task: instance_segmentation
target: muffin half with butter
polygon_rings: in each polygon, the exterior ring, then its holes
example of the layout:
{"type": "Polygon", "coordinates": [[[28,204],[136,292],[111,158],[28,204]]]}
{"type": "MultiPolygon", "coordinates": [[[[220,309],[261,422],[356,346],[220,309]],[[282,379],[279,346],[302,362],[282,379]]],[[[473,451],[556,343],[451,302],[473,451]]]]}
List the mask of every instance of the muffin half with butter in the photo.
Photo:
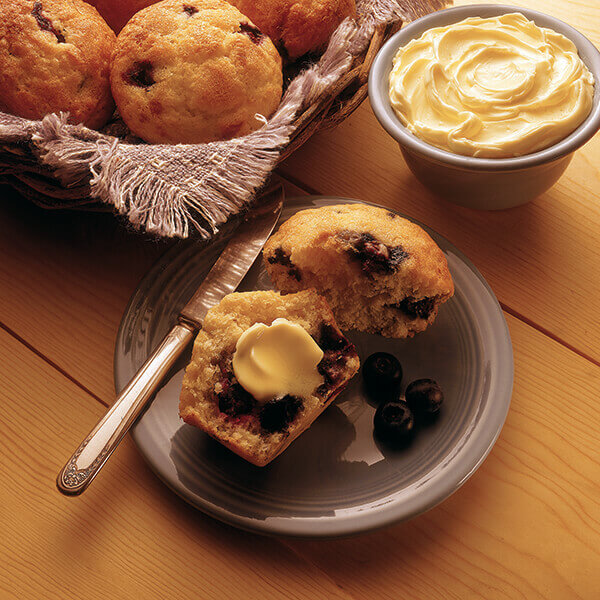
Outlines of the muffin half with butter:
{"type": "Polygon", "coordinates": [[[258,466],[264,466],[275,458],[315,420],[342,390],[359,369],[359,359],[354,347],[342,334],[325,299],[312,290],[282,296],[273,290],[230,294],[209,311],[195,341],[191,361],[185,372],[180,400],[180,416],[186,423],[198,427],[246,460],[258,466]]]}

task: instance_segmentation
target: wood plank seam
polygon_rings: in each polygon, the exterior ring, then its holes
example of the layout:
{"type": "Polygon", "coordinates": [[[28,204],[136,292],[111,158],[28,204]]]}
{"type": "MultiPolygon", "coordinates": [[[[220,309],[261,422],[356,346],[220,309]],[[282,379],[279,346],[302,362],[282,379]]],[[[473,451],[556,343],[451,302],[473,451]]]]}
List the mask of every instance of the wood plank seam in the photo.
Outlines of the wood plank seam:
{"type": "Polygon", "coordinates": [[[309,195],[323,195],[322,193],[288,173],[284,173],[281,168],[277,168],[275,172],[277,176],[284,180],[301,189],[309,195]]]}
{"type": "Polygon", "coordinates": [[[0,322],[0,328],[45,362],[78,387],[105,407],[107,408],[111,405],[104,401],[98,396],[91,391],[84,385],[77,380],[52,360],[39,351],[35,347],[4,324],[5,323],[0,322]]]}
{"type": "Polygon", "coordinates": [[[537,324],[523,315],[501,302],[499,303],[503,311],[528,325],[559,344],[595,365],[600,367],[600,362],[584,352],[579,350],[567,342],[543,327],[537,324]]]}

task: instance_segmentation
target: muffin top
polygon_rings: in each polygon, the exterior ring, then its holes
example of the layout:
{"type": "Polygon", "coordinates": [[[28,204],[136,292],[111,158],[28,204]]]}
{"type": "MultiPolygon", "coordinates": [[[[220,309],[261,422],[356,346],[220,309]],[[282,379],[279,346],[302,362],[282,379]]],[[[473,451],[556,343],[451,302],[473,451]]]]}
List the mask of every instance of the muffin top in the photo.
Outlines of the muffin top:
{"type": "Polygon", "coordinates": [[[264,254],[268,263],[274,264],[281,255],[288,256],[291,264],[301,268],[310,267],[317,271],[326,270],[339,274],[340,278],[348,282],[356,278],[367,279],[376,287],[379,281],[383,287],[388,285],[387,276],[393,274],[401,275],[421,290],[424,295],[439,294],[442,289],[444,294],[452,294],[453,286],[444,254],[427,233],[419,226],[393,212],[377,207],[364,204],[354,203],[303,210],[288,219],[265,245],[264,254]]]}
{"type": "Polygon", "coordinates": [[[255,115],[271,116],[279,104],[282,88],[281,58],[270,40],[245,16],[224,0],[164,0],[136,13],[119,34],[111,71],[112,90],[123,119],[134,133],[148,142],[159,143],[197,143],[243,136],[262,125],[255,115]]]}
{"type": "Polygon", "coordinates": [[[110,60],[115,41],[115,35],[95,9],[81,0],[45,0],[41,1],[3,0],[0,4],[0,110],[31,119],[39,119],[51,112],[68,111],[72,123],[83,123],[92,128],[101,127],[110,117],[114,109],[109,83],[110,60]]]}
{"type": "Polygon", "coordinates": [[[293,59],[297,58],[307,53],[321,51],[325,49],[331,35],[340,23],[347,17],[355,17],[357,8],[354,0],[232,0],[231,3],[237,7],[250,18],[268,35],[281,50],[283,54],[293,59]]]}

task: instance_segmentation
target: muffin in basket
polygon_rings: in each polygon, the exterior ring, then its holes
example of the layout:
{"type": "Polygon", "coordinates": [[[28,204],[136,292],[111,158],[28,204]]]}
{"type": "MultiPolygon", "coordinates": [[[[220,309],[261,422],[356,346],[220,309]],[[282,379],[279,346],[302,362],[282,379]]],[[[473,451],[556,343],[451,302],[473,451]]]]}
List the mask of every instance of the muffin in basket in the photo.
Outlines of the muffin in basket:
{"type": "Polygon", "coordinates": [[[312,289],[283,296],[272,290],[230,294],[209,311],[195,341],[191,361],[185,372],[180,400],[180,415],[185,422],[200,428],[234,452],[255,465],[264,466],[275,458],[315,420],[340,392],[359,368],[359,360],[353,345],[342,335],[325,300],[312,289]]]}
{"type": "Polygon", "coordinates": [[[3,0],[0,4],[0,111],[7,112],[26,118],[37,120],[52,112],[69,112],[71,123],[83,123],[91,128],[98,128],[104,125],[112,115],[114,109],[109,80],[110,61],[115,41],[114,33],[94,8],[81,0],[45,0],[41,1],[3,0]]]}
{"type": "Polygon", "coordinates": [[[263,254],[266,267],[275,286],[283,292],[296,292],[302,289],[315,288],[326,297],[342,329],[355,329],[397,338],[409,337],[424,330],[434,321],[440,305],[453,295],[454,287],[444,254],[422,228],[390,211],[362,204],[344,204],[300,211],[286,221],[266,243],[263,254]]]}
{"type": "Polygon", "coordinates": [[[318,52],[324,50],[332,33],[345,18],[356,16],[356,5],[355,0],[231,0],[232,4],[236,6],[270,37],[282,52],[290,58],[294,59],[311,52],[318,52]]]}
{"type": "Polygon", "coordinates": [[[125,26],[118,37],[111,68],[111,82],[113,94],[123,120],[136,135],[150,143],[200,143],[243,136],[263,125],[257,114],[268,118],[279,106],[282,90],[282,72],[281,59],[271,40],[238,10],[223,0],[164,0],[138,12],[125,26]]]}

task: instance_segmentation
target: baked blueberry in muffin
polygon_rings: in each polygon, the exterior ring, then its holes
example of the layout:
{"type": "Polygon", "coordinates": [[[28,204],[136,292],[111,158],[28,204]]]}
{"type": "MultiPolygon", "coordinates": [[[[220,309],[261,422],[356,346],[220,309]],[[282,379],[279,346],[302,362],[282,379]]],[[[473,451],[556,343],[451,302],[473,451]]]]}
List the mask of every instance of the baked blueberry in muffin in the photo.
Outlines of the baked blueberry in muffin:
{"type": "Polygon", "coordinates": [[[339,330],[325,299],[312,289],[293,294],[281,295],[273,290],[230,294],[209,311],[195,341],[191,361],[186,370],[180,400],[180,415],[184,421],[201,429],[242,457],[255,465],[264,466],[277,456],[313,422],[343,389],[359,368],[359,360],[354,347],[339,330]]]}
{"type": "Polygon", "coordinates": [[[266,267],[276,288],[287,293],[313,287],[326,297],[341,329],[355,329],[397,338],[408,337],[424,330],[434,321],[440,306],[453,295],[454,288],[445,255],[422,228],[392,212],[377,207],[355,203],[304,210],[289,218],[266,243],[263,254],[266,267]]]}

